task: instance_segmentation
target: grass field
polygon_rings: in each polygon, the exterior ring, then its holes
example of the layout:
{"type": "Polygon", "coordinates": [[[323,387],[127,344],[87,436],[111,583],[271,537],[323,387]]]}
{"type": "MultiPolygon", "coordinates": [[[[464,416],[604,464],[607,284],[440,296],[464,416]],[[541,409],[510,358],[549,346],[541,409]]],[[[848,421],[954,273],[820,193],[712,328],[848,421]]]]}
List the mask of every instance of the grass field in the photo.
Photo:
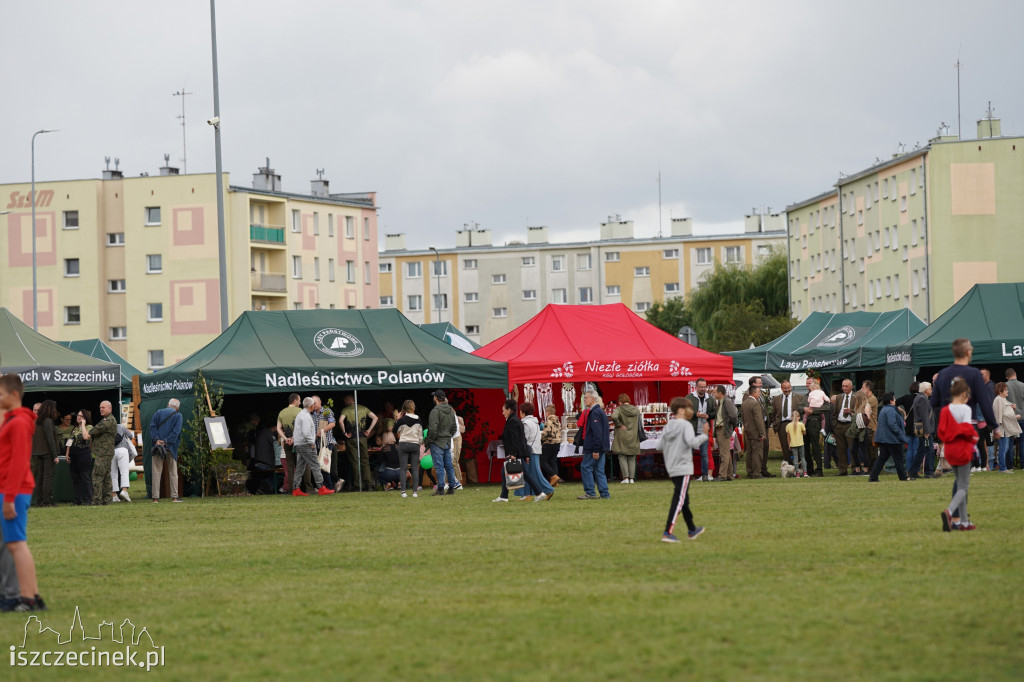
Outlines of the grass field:
{"type": "MultiPolygon", "coordinates": [[[[253,498],[190,500],[180,505],[143,501],[111,507],[32,510],[29,532],[44,594],[51,606],[42,623],[66,633],[77,605],[87,628],[105,619],[145,625],[166,652],[166,667],[149,674],[166,679],[482,679],[937,680],[1018,680],[1024,677],[1024,536],[1023,475],[974,474],[969,505],[978,531],[943,534],[938,513],[948,499],[951,478],[900,483],[891,474],[875,485],[856,477],[694,484],[691,498],[697,522],[708,529],[698,540],[670,546],[659,541],[672,487],[667,480],[612,487],[612,500],[578,502],[579,485],[562,485],[551,502],[491,504],[496,487],[475,487],[450,498],[401,499],[394,493],[347,494],[325,498],[253,498]]],[[[120,670],[12,670],[5,661],[3,679],[96,679],[133,673],[120,670]]],[[[6,648],[22,640],[23,615],[1,614],[0,639],[6,648]]]]}

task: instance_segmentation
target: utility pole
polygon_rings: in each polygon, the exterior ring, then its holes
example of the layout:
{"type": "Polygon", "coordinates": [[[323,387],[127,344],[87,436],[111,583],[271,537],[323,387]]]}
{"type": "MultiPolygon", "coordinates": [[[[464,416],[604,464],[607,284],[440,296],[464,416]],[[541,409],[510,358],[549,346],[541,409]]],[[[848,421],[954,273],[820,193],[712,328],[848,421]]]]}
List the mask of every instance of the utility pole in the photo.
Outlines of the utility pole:
{"type": "Polygon", "coordinates": [[[221,142],[219,105],[219,84],[215,11],[215,0],[210,1],[212,56],[213,90],[214,116],[211,120],[215,133],[216,180],[219,260],[220,296],[220,313],[221,331],[227,330],[228,324],[228,285],[226,258],[226,243],[222,167],[221,142]]]}
{"type": "Polygon", "coordinates": [[[661,172],[659,166],[658,179],[657,177],[658,189],[658,196],[659,218],[659,225],[658,238],[662,237],[663,233],[662,228],[662,211],[661,172]]]}
{"type": "Polygon", "coordinates": [[[185,99],[185,97],[194,94],[191,92],[186,92],[184,88],[172,94],[172,96],[181,96],[181,114],[175,118],[180,119],[182,128],[183,144],[182,173],[187,175],[187,156],[186,133],[185,99]]]}
{"type": "Polygon", "coordinates": [[[960,72],[962,65],[958,57],[954,65],[957,73],[957,108],[958,112],[957,116],[958,126],[958,140],[962,139],[961,120],[961,105],[960,82],[960,72]]]}

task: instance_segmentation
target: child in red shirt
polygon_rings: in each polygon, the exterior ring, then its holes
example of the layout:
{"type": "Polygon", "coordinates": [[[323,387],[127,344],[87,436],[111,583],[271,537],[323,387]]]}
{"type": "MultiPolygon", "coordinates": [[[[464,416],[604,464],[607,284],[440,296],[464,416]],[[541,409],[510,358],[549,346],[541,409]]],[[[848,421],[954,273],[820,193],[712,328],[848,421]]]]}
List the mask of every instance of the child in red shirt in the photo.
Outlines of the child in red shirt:
{"type": "Polygon", "coordinates": [[[35,427],[35,415],[32,410],[21,406],[24,387],[18,374],[0,375],[0,410],[6,411],[0,429],[0,493],[2,497],[2,517],[0,523],[5,544],[14,561],[21,592],[20,602],[13,607],[13,611],[20,612],[46,609],[45,604],[38,593],[35,566],[27,541],[27,515],[35,483],[30,470],[31,443],[35,427]]]}
{"type": "Polygon", "coordinates": [[[951,402],[941,410],[937,432],[939,439],[944,445],[944,457],[953,468],[955,479],[952,498],[948,507],[941,512],[943,530],[947,532],[954,530],[974,530],[975,526],[969,522],[967,511],[967,499],[972,458],[979,436],[971,421],[973,414],[968,402],[970,395],[970,388],[963,378],[957,377],[952,383],[950,391],[951,402]]]}

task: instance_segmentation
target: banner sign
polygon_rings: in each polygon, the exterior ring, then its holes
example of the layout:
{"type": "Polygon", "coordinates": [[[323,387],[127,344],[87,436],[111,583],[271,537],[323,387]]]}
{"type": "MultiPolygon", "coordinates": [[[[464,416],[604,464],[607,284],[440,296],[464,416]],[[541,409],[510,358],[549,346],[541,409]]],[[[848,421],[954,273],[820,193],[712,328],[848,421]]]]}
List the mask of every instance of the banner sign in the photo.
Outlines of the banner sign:
{"type": "Polygon", "coordinates": [[[113,365],[107,366],[73,367],[4,367],[0,373],[5,374],[19,374],[27,390],[50,389],[80,389],[85,388],[106,389],[119,387],[121,382],[120,366],[113,365]]]}

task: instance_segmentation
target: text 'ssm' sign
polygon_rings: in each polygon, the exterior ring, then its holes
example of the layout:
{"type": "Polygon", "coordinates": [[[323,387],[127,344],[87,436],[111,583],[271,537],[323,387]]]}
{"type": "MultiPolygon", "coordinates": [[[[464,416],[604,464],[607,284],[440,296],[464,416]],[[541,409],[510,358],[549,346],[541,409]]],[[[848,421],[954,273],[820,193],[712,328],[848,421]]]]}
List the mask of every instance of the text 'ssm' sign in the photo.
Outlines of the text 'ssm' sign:
{"type": "MultiPolygon", "coordinates": [[[[10,200],[5,209],[26,208],[31,208],[32,203],[31,198],[31,192],[22,193],[22,192],[15,191],[10,193],[10,200]]],[[[48,207],[50,204],[54,195],[54,190],[41,190],[36,192],[36,198],[35,205],[37,208],[42,207],[48,207]]]]}

